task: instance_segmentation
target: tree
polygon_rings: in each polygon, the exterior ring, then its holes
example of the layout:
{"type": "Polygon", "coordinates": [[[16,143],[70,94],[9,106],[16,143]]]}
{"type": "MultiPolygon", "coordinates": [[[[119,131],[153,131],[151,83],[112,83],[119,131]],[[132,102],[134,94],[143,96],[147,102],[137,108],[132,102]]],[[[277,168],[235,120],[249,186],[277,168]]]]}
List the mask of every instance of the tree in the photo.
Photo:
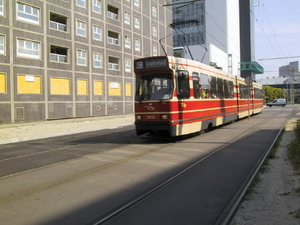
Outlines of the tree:
{"type": "Polygon", "coordinates": [[[174,56],[179,58],[183,58],[182,54],[177,52],[174,52],[174,56]]]}
{"type": "Polygon", "coordinates": [[[266,102],[269,102],[275,99],[280,98],[284,98],[284,90],[280,88],[276,88],[269,86],[263,86],[263,89],[265,93],[265,98],[266,102]]]}

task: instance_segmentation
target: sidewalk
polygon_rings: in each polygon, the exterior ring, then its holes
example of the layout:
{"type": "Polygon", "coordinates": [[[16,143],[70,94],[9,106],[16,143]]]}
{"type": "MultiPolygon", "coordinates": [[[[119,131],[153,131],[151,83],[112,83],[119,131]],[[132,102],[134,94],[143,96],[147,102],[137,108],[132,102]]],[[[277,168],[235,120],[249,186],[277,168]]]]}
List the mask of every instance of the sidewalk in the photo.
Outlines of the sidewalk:
{"type": "Polygon", "coordinates": [[[58,120],[36,122],[16,124],[8,124],[0,125],[0,145],[3,144],[32,140],[63,135],[92,131],[104,129],[111,129],[116,128],[122,126],[130,125],[134,124],[134,114],[123,114],[121,115],[105,116],[97,117],[77,118],[58,120]]]}

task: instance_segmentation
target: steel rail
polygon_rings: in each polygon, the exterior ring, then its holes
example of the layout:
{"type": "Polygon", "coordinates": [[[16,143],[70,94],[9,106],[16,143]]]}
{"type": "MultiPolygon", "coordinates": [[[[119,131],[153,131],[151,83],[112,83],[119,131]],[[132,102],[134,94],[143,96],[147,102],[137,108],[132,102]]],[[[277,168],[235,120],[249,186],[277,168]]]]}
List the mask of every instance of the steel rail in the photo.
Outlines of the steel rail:
{"type": "MultiPolygon", "coordinates": [[[[215,221],[214,225],[226,225],[230,222],[242,201],[249,187],[260,170],[265,161],[276,142],[280,136],[285,126],[285,124],[284,124],[279,131],[274,140],[266,150],[265,152],[257,162],[256,166],[255,166],[246,179],[239,189],[236,194],[232,199],[216,222],[215,221]]],[[[286,120],[290,119],[291,115],[294,111],[292,110],[286,120]]],[[[282,110],[277,114],[278,115],[282,110]]]]}
{"type": "MultiPolygon", "coordinates": [[[[161,189],[168,184],[174,181],[178,178],[186,173],[195,167],[215,154],[226,147],[231,144],[235,141],[241,138],[257,128],[258,127],[265,123],[274,117],[274,115],[272,115],[257,124],[250,129],[239,135],[226,143],[209,154],[197,161],[191,165],[180,171],[165,181],[143,194],[135,198],[129,202],[121,206],[117,209],[113,211],[94,223],[92,224],[95,225],[100,225],[112,219],[119,214],[127,209],[128,209],[147,197],[161,189]]],[[[281,111],[276,113],[275,115],[276,115],[280,114],[282,110],[281,111]]]]}

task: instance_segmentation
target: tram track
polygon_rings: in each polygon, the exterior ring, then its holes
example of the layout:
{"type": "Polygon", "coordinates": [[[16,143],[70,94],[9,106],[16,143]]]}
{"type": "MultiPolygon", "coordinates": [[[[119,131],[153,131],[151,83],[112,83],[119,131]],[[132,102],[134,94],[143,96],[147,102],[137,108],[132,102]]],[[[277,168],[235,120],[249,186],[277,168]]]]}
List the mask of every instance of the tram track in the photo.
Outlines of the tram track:
{"type": "MultiPolygon", "coordinates": [[[[119,208],[102,218],[98,221],[92,225],[100,225],[110,221],[120,213],[125,211],[129,208],[163,188],[170,183],[175,181],[181,176],[187,173],[195,167],[211,157],[223,149],[239,139],[252,132],[273,118],[279,115],[283,111],[279,111],[274,115],[269,116],[267,119],[263,120],[259,123],[254,126],[250,129],[242,133],[235,137],[225,144],[189,166],[180,171],[173,176],[168,179],[142,195],[137,197],[131,201],[123,205],[119,208]]],[[[240,189],[236,196],[233,198],[237,200],[232,201],[224,211],[215,224],[220,224],[224,225],[228,223],[228,221],[236,210],[236,208],[242,199],[246,191],[256,175],[262,165],[270,150],[276,141],[281,132],[283,128],[282,126],[276,138],[268,149],[265,155],[262,156],[252,174],[249,175],[249,177],[245,183],[240,189]]]]}
{"type": "MultiPolygon", "coordinates": [[[[193,139],[193,136],[179,140],[173,141],[168,140],[164,142],[164,141],[158,139],[146,140],[140,138],[133,143],[112,148],[99,153],[86,155],[80,158],[100,157],[114,152],[114,156],[123,151],[127,153],[117,158],[119,159],[110,159],[112,158],[102,159],[107,162],[100,165],[88,167],[75,173],[52,181],[51,178],[46,184],[38,185],[31,189],[17,193],[12,196],[0,199],[0,205],[23,198],[26,196],[35,194],[42,191],[71,182],[82,179],[93,174],[98,174],[103,171],[118,165],[125,164],[129,162],[133,162],[154,153],[158,153],[163,150],[184,142],[190,142],[190,139],[193,139]],[[136,151],[133,149],[142,148],[147,146],[147,149],[139,150],[136,151]]],[[[244,131],[237,136],[223,143],[220,147],[196,160],[196,159],[189,165],[174,174],[158,184],[150,190],[146,188],[144,193],[130,199],[124,203],[121,203],[119,207],[113,207],[117,210],[114,210],[109,213],[104,213],[103,216],[99,215],[100,219],[93,224],[103,224],[112,220],[118,215],[125,212],[130,208],[137,204],[142,200],[157,192],[184,175],[190,171],[198,165],[202,163],[226,147],[250,133],[280,114],[282,109],[275,114],[263,119],[249,129],[244,131]]],[[[57,164],[52,164],[46,167],[56,166],[59,164],[63,164],[76,161],[79,158],[68,161],[64,161],[57,164]]],[[[34,170],[22,172],[25,173],[35,172],[34,170]]],[[[46,168],[37,168],[35,171],[40,170],[46,168]]],[[[247,120],[245,119],[240,122],[244,122],[247,120]]],[[[254,116],[253,119],[259,119],[254,116]]],[[[7,178],[6,176],[0,180],[7,178]]],[[[81,146],[79,144],[74,146],[81,146]]]]}

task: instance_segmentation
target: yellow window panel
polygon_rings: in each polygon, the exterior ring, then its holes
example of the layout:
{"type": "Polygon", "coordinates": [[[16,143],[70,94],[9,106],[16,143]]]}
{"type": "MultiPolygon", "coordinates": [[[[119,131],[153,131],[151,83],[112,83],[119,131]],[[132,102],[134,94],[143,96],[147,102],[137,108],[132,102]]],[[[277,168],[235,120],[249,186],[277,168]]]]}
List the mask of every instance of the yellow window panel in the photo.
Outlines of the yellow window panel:
{"type": "Polygon", "coordinates": [[[108,94],[112,96],[121,96],[121,87],[120,83],[113,82],[109,82],[108,85],[108,94]]]}
{"type": "Polygon", "coordinates": [[[88,93],[88,91],[87,80],[83,80],[79,79],[77,81],[77,94],[80,95],[87,95],[88,93]]]}
{"type": "Polygon", "coordinates": [[[103,95],[103,82],[101,81],[94,81],[94,95],[103,95]]]}
{"type": "Polygon", "coordinates": [[[18,75],[17,80],[17,89],[19,94],[41,94],[41,78],[40,76],[24,75],[18,75]]]}
{"type": "Polygon", "coordinates": [[[66,78],[61,78],[51,77],[50,82],[50,91],[51,95],[70,95],[70,79],[66,78]]]}
{"type": "Polygon", "coordinates": [[[0,74],[0,93],[6,93],[6,74],[0,74]]]}
{"type": "Polygon", "coordinates": [[[126,83],[126,94],[125,92],[126,96],[132,96],[132,84],[130,83],[126,83]]]}

